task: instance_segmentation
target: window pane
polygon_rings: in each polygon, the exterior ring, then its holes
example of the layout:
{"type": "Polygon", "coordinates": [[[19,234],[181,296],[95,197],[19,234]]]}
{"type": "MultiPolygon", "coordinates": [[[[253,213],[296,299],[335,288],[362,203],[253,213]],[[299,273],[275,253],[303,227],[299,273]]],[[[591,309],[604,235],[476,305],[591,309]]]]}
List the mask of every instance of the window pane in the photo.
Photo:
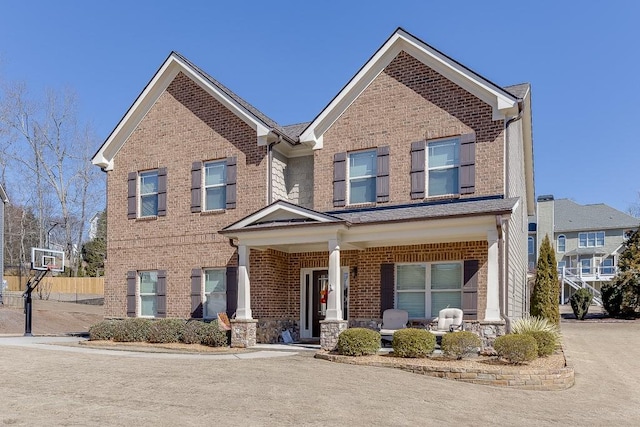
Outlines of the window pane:
{"type": "Polygon", "coordinates": [[[204,313],[204,318],[211,318],[216,317],[217,313],[226,312],[226,293],[212,293],[205,296],[204,313]]]}
{"type": "Polygon", "coordinates": [[[431,312],[432,316],[437,316],[440,310],[447,308],[461,308],[461,291],[455,291],[453,292],[433,292],[431,295],[431,312]]]}
{"type": "Polygon", "coordinates": [[[460,289],[462,280],[462,271],[461,264],[457,263],[451,263],[449,264],[433,264],[431,267],[431,289],[460,289]]]}
{"type": "Polygon", "coordinates": [[[397,290],[415,290],[420,289],[424,290],[426,286],[426,270],[424,266],[420,265],[397,265],[397,290]]]}
{"type": "Polygon", "coordinates": [[[349,201],[351,204],[360,203],[375,202],[376,194],[376,177],[372,178],[354,179],[350,181],[349,197],[349,201]]]}
{"type": "Polygon", "coordinates": [[[350,163],[349,164],[349,176],[352,177],[371,176],[376,174],[377,155],[375,151],[366,151],[368,152],[354,153],[349,154],[350,163]]]}
{"type": "Polygon", "coordinates": [[[410,318],[425,318],[425,292],[401,292],[397,294],[398,298],[397,308],[408,312],[410,318]]]}
{"type": "Polygon", "coordinates": [[[428,190],[429,196],[433,196],[451,194],[457,194],[459,190],[458,179],[459,174],[457,166],[454,168],[439,170],[430,170],[429,175],[428,190]]]}
{"type": "Polygon", "coordinates": [[[591,259],[582,259],[580,261],[582,268],[582,274],[590,274],[591,272],[591,259]]]}
{"type": "Polygon", "coordinates": [[[604,237],[604,232],[599,232],[597,233],[596,234],[596,245],[599,246],[604,246],[604,241],[605,235],[604,237]]]}
{"type": "Polygon", "coordinates": [[[152,293],[156,293],[157,277],[157,271],[152,271],[148,272],[140,272],[140,293],[143,294],[152,293]]]}
{"type": "Polygon", "coordinates": [[[205,169],[205,185],[207,186],[211,185],[224,184],[226,183],[225,172],[225,163],[218,162],[206,164],[205,169]]]}
{"type": "Polygon", "coordinates": [[[565,245],[566,241],[564,236],[560,236],[558,237],[557,250],[559,252],[565,252],[565,245]]]}
{"type": "Polygon", "coordinates": [[[595,245],[596,238],[595,233],[588,233],[588,239],[587,246],[590,247],[594,247],[595,245]]]}
{"type": "Polygon", "coordinates": [[[205,210],[209,210],[226,209],[226,186],[221,186],[219,187],[212,187],[206,189],[206,195],[205,210]]]}
{"type": "Polygon", "coordinates": [[[586,247],[587,245],[587,234],[585,233],[580,233],[579,236],[579,247],[586,247]]]}
{"type": "Polygon", "coordinates": [[[532,237],[528,237],[528,254],[531,255],[535,253],[535,245],[534,238],[532,237]]]}
{"type": "Polygon", "coordinates": [[[445,140],[447,141],[434,142],[428,144],[428,151],[429,155],[428,160],[428,164],[429,168],[448,166],[458,166],[458,153],[459,153],[457,140],[445,140]]]}
{"type": "Polygon", "coordinates": [[[155,316],[157,312],[156,307],[156,298],[155,294],[150,296],[140,296],[141,302],[141,316],[155,316]]]}
{"type": "Polygon", "coordinates": [[[205,294],[213,292],[226,292],[226,284],[225,280],[226,272],[225,270],[210,269],[212,270],[205,270],[205,294]]]}
{"type": "Polygon", "coordinates": [[[157,170],[152,172],[146,172],[140,174],[140,193],[143,194],[157,193],[158,189],[158,181],[157,170]]]}
{"type": "Polygon", "coordinates": [[[158,209],[158,197],[156,193],[152,195],[144,196],[141,197],[141,216],[153,216],[157,215],[158,209]]]}

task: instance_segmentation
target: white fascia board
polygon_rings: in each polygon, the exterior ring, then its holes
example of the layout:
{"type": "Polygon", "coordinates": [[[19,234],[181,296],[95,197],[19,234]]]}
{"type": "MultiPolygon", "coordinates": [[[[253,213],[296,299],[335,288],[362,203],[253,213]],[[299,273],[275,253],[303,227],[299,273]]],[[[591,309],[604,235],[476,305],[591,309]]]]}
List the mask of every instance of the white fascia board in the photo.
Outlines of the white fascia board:
{"type": "Polygon", "coordinates": [[[277,202],[260,211],[241,220],[225,230],[226,231],[240,230],[250,225],[258,222],[262,219],[278,211],[284,211],[291,214],[292,218],[306,218],[323,223],[334,221],[337,219],[325,215],[309,211],[303,208],[296,206],[292,206],[282,203],[277,202]]]}
{"type": "Polygon", "coordinates": [[[308,127],[300,137],[300,141],[315,147],[322,144],[320,138],[343,113],[402,50],[406,52],[445,77],[493,107],[493,120],[504,119],[507,115],[517,113],[517,99],[502,89],[489,82],[407,33],[400,30],[389,39],[308,127]]]}
{"type": "Polygon", "coordinates": [[[347,228],[345,224],[337,224],[332,226],[313,227],[305,226],[297,227],[293,226],[274,229],[264,230],[239,231],[233,235],[230,234],[226,236],[238,239],[238,244],[253,247],[265,247],[301,245],[306,245],[316,243],[325,243],[332,239],[339,239],[338,235],[347,228]]]}
{"type": "Polygon", "coordinates": [[[92,160],[92,164],[99,166],[106,170],[111,170],[113,166],[113,160],[115,156],[138,125],[146,115],[161,95],[181,71],[210,95],[251,127],[256,130],[256,140],[258,145],[266,145],[267,139],[271,132],[268,126],[244,109],[225,93],[211,83],[176,55],[172,54],[164,63],[102,146],[92,160]]]}

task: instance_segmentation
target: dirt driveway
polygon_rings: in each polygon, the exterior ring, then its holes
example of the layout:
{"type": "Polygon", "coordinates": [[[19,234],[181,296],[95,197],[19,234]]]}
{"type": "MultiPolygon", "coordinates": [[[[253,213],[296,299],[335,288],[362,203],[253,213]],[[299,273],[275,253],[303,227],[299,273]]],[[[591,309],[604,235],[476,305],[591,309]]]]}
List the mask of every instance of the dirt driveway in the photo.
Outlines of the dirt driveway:
{"type": "Polygon", "coordinates": [[[640,345],[640,323],[563,323],[565,342],[576,369],[576,385],[569,390],[558,392],[540,392],[504,389],[465,384],[388,369],[338,364],[313,359],[308,353],[279,358],[248,360],[134,358],[119,355],[87,354],[3,346],[0,350],[0,419],[4,424],[27,425],[234,425],[348,425],[353,426],[386,425],[477,425],[638,425],[640,421],[640,367],[638,352],[640,345]]]}

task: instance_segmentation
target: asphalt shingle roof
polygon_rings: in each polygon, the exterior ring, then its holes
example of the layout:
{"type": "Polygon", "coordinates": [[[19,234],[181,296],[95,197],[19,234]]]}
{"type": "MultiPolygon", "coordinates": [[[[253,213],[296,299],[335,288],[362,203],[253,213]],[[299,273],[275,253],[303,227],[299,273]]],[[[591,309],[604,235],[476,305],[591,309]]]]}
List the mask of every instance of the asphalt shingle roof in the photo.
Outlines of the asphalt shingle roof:
{"type": "Polygon", "coordinates": [[[581,205],[568,199],[557,199],[554,203],[554,220],[556,232],[562,232],[588,230],[599,230],[625,228],[634,229],[638,227],[640,223],[640,219],[632,217],[605,204],[597,204],[581,205]]]}
{"type": "Polygon", "coordinates": [[[504,89],[510,93],[518,98],[522,99],[530,89],[530,84],[528,83],[522,83],[520,84],[512,85],[503,87],[503,90],[504,89]]]}

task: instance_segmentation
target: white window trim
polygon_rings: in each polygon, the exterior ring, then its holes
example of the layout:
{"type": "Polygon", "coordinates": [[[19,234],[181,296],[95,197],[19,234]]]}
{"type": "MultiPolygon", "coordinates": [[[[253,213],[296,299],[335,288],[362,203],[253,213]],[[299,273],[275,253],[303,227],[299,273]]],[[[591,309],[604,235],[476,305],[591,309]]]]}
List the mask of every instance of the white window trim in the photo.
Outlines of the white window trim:
{"type": "Polygon", "coordinates": [[[452,169],[457,169],[459,174],[460,166],[460,137],[447,137],[428,141],[425,147],[425,198],[434,197],[441,197],[456,196],[460,194],[460,182],[458,182],[458,187],[457,192],[448,194],[430,195],[429,192],[429,172],[432,171],[452,169]],[[429,144],[444,142],[445,141],[455,141],[457,153],[457,161],[454,165],[430,167],[429,164],[429,144]]]}
{"type": "Polygon", "coordinates": [[[605,246],[606,235],[604,231],[598,231],[596,232],[582,232],[578,234],[578,247],[581,248],[602,247],[605,246]],[[589,235],[594,235],[594,245],[590,245],[589,242],[589,235]],[[582,235],[586,235],[586,245],[582,245],[581,242],[581,236],[584,236],[582,235]],[[598,235],[602,233],[602,244],[598,244],[598,235]]]}
{"type": "MultiPolygon", "coordinates": [[[[201,269],[201,291],[202,313],[203,319],[217,319],[217,312],[214,316],[210,316],[205,315],[206,311],[206,272],[213,270],[217,271],[221,271],[225,286],[225,290],[224,294],[226,300],[227,291],[227,287],[226,268],[222,267],[206,267],[201,269]]],[[[214,292],[218,294],[222,294],[222,292],[214,292]]],[[[227,308],[226,305],[225,303],[225,308],[227,308]]]]}
{"type": "MultiPolygon", "coordinates": [[[[397,290],[398,280],[398,266],[407,265],[419,265],[425,267],[425,281],[426,281],[424,290],[425,296],[425,319],[431,320],[434,317],[438,315],[438,313],[431,313],[431,296],[432,292],[451,292],[457,289],[443,289],[431,290],[431,266],[441,264],[459,264],[461,269],[461,281],[459,290],[460,292],[460,300],[462,305],[462,293],[464,285],[464,266],[462,261],[442,261],[440,262],[435,262],[417,263],[413,262],[401,263],[396,263],[394,270],[394,307],[397,308],[398,298],[398,293],[411,292],[421,292],[422,290],[397,290]]],[[[420,319],[418,318],[410,318],[413,319],[420,319]]]]}
{"type": "Polygon", "coordinates": [[[566,236],[564,235],[559,235],[557,238],[557,251],[558,253],[562,253],[566,252],[566,236]],[[560,241],[561,237],[563,240],[563,248],[564,249],[560,250],[560,241]]]}
{"type": "Polygon", "coordinates": [[[367,149],[365,150],[353,151],[347,153],[346,166],[346,193],[347,205],[353,206],[356,205],[367,205],[371,204],[376,203],[377,181],[376,183],[377,173],[377,149],[367,149]],[[376,169],[373,175],[365,175],[354,177],[351,176],[350,165],[350,161],[351,155],[356,154],[361,154],[369,152],[374,154],[375,163],[376,169]],[[351,182],[352,178],[357,179],[374,179],[374,193],[373,200],[369,201],[355,203],[351,202],[351,182]]]}
{"type": "Polygon", "coordinates": [[[152,318],[152,319],[157,317],[157,304],[156,307],[156,312],[152,315],[142,315],[142,296],[157,296],[158,276],[158,270],[138,270],[137,273],[136,293],[137,301],[137,317],[146,318],[152,318]],[[141,291],[142,274],[148,272],[156,272],[156,293],[144,293],[144,295],[141,291]]]}
{"type": "Polygon", "coordinates": [[[137,189],[138,194],[137,198],[138,218],[152,218],[157,217],[158,213],[158,178],[158,169],[150,170],[138,172],[137,189]],[[151,215],[143,215],[142,206],[142,200],[143,196],[150,196],[155,194],[156,200],[156,210],[155,214],[151,215]],[[152,193],[142,193],[142,181],[143,175],[150,175],[155,172],[156,178],[156,191],[152,193]]]}
{"type": "Polygon", "coordinates": [[[210,188],[222,187],[226,187],[227,173],[226,159],[220,159],[216,160],[212,160],[203,162],[201,177],[202,183],[201,181],[202,195],[201,197],[202,201],[202,212],[214,212],[223,211],[226,209],[226,205],[220,208],[212,209],[207,209],[207,189],[210,188]],[[222,164],[224,167],[224,181],[222,184],[206,185],[206,172],[207,166],[212,164],[222,164]]]}

